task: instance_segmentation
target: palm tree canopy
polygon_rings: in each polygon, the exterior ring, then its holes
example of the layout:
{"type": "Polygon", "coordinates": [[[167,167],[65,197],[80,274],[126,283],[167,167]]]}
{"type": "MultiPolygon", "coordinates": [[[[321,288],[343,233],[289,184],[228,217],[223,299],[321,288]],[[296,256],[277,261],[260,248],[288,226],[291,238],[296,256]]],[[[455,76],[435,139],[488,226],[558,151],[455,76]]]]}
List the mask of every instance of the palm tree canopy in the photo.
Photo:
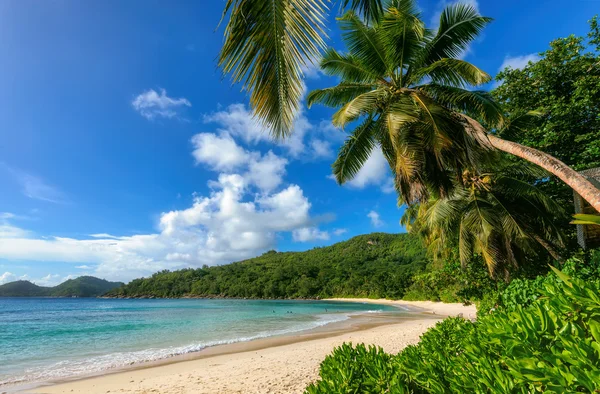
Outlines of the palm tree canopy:
{"type": "Polygon", "coordinates": [[[434,197],[448,196],[463,170],[476,167],[483,162],[490,148],[486,137],[467,126],[467,119],[476,119],[498,128],[503,124],[502,111],[487,92],[467,89],[490,81],[490,75],[460,57],[491,19],[479,15],[473,7],[463,4],[450,5],[441,13],[439,26],[436,32],[426,28],[412,0],[396,0],[390,2],[381,17],[368,25],[354,11],[348,11],[338,19],[347,51],[343,53],[328,48],[319,64],[325,74],[340,77],[340,83],[333,87],[312,91],[307,98],[309,107],[317,103],[339,109],[333,116],[334,126],[343,127],[358,122],[341,149],[332,170],[339,184],[353,178],[376,147],[381,148],[394,174],[401,203],[413,204],[434,197]]]}
{"type": "MultiPolygon", "coordinates": [[[[226,0],[222,20],[229,17],[225,30],[225,40],[218,58],[218,64],[225,74],[231,74],[234,83],[242,82],[244,88],[250,92],[250,103],[256,116],[271,130],[273,136],[278,138],[288,136],[292,129],[294,120],[298,112],[303,91],[303,67],[315,62],[320,56],[325,44],[326,35],[324,27],[331,0],[226,0]]],[[[383,13],[385,0],[340,0],[341,9],[354,9],[366,20],[378,20],[383,13]]]]}
{"type": "Polygon", "coordinates": [[[562,231],[555,225],[557,215],[564,213],[562,209],[538,188],[523,179],[541,175],[539,171],[521,163],[515,165],[499,159],[493,168],[489,167],[478,173],[467,171],[463,173],[464,182],[455,188],[451,196],[445,199],[437,199],[409,207],[401,220],[411,231],[421,234],[434,258],[444,258],[450,246],[458,246],[461,263],[467,264],[474,255],[481,255],[491,275],[496,276],[501,273],[507,273],[510,266],[517,266],[518,256],[528,253],[538,253],[543,247],[553,254],[553,248],[563,247],[562,231]]]}

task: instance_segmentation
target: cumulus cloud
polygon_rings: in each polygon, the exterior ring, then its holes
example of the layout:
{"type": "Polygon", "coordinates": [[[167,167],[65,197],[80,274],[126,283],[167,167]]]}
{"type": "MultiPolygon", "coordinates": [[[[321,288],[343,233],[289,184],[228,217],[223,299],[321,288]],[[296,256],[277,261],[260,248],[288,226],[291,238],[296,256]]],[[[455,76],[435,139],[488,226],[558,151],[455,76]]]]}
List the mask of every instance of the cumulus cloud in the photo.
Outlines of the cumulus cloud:
{"type": "MultiPolygon", "coordinates": [[[[329,122],[322,122],[314,126],[307,118],[302,110],[297,114],[291,134],[288,138],[276,141],[272,138],[267,128],[253,116],[252,111],[243,104],[237,103],[215,112],[205,115],[203,121],[208,124],[216,123],[218,133],[222,136],[228,136],[241,139],[244,143],[254,145],[263,142],[275,143],[286,150],[291,158],[318,159],[331,156],[330,149],[327,145],[327,138],[333,136],[332,129],[329,122]]],[[[344,134],[336,133],[342,136],[344,134]]]]}
{"type": "Polygon", "coordinates": [[[3,284],[10,282],[12,282],[18,280],[18,279],[17,275],[13,274],[12,273],[7,271],[0,275],[0,285],[3,284]]]}
{"type": "Polygon", "coordinates": [[[333,231],[334,235],[339,236],[344,234],[348,232],[349,231],[345,228],[338,228],[333,231]]]}
{"type": "Polygon", "coordinates": [[[230,171],[235,169],[241,165],[247,163],[249,155],[242,147],[238,146],[231,136],[226,134],[219,136],[212,133],[200,133],[192,137],[192,143],[195,149],[192,154],[195,159],[197,164],[203,163],[209,165],[213,170],[222,171],[230,171]]]}
{"type": "Polygon", "coordinates": [[[536,53],[533,53],[520,56],[513,56],[515,57],[507,56],[505,57],[498,71],[502,71],[506,68],[517,69],[521,69],[527,66],[530,62],[534,63],[540,60],[540,56],[536,53]]]}
{"type": "Polygon", "coordinates": [[[367,217],[369,217],[371,221],[371,224],[375,227],[379,227],[383,226],[384,222],[381,219],[379,213],[373,210],[371,210],[367,215],[367,217]]]}
{"type": "Polygon", "coordinates": [[[330,238],[329,233],[325,231],[321,231],[317,228],[311,227],[306,227],[294,230],[292,234],[294,241],[301,242],[306,242],[318,240],[327,240],[330,238]]]}
{"type": "Polygon", "coordinates": [[[256,151],[250,152],[239,146],[230,135],[226,134],[218,136],[211,133],[200,133],[191,138],[194,147],[193,156],[197,164],[206,164],[211,170],[230,172],[236,170],[241,171],[247,169],[242,178],[249,184],[256,186],[264,192],[271,191],[281,184],[286,171],[287,160],[276,155],[271,150],[263,155],[256,151]]]}
{"type": "Polygon", "coordinates": [[[159,89],[159,93],[155,89],[150,89],[140,94],[131,102],[134,109],[147,119],[152,120],[156,118],[173,118],[178,116],[184,107],[191,107],[190,101],[185,98],[172,98],[168,96],[165,89],[159,89]]]}
{"type": "MultiPolygon", "coordinates": [[[[329,235],[315,226],[319,219],[310,215],[311,204],[298,185],[282,186],[286,161],[271,152],[262,155],[258,152],[244,151],[245,162],[233,165],[216,162],[211,155],[201,156],[201,160],[214,164],[214,169],[235,169],[235,172],[220,172],[215,180],[209,181],[210,191],[207,195],[196,195],[191,206],[186,209],[165,212],[160,215],[157,232],[130,236],[120,236],[100,233],[91,235],[89,240],[61,237],[37,237],[20,228],[21,233],[12,229],[8,237],[0,237],[0,258],[15,260],[63,262],[72,263],[79,269],[93,269],[92,274],[110,279],[126,280],[150,274],[158,270],[221,264],[248,258],[275,247],[278,233],[287,232],[298,242],[326,239],[329,235]],[[257,187],[262,193],[255,193],[257,187]]],[[[52,276],[40,279],[47,283],[58,278],[52,276]]]]}

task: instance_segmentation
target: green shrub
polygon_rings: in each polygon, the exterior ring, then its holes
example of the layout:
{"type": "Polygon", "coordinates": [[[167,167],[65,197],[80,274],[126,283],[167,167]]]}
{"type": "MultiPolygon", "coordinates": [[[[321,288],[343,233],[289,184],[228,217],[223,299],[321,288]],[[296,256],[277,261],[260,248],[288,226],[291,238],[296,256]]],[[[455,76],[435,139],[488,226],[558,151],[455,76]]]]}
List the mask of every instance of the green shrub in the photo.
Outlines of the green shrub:
{"type": "Polygon", "coordinates": [[[442,268],[436,269],[430,267],[427,272],[416,275],[412,279],[412,283],[402,299],[414,301],[426,300],[448,302],[471,302],[479,300],[496,286],[495,281],[490,278],[486,269],[483,263],[479,261],[466,267],[462,267],[460,263],[456,260],[451,260],[445,264],[442,268]]]}
{"type": "Polygon", "coordinates": [[[389,355],[380,348],[372,346],[366,348],[364,344],[360,344],[355,347],[350,344],[345,344],[335,349],[332,355],[327,356],[321,365],[320,375],[321,380],[309,386],[306,391],[309,394],[314,394],[387,393],[401,394],[408,393],[398,371],[398,364],[393,361],[394,356],[389,355]]]}
{"type": "MultiPolygon", "coordinates": [[[[565,273],[554,269],[556,273],[533,281],[517,283],[507,288],[499,297],[503,305],[473,323],[459,318],[446,319],[424,334],[419,344],[408,347],[397,356],[387,356],[379,350],[366,351],[363,344],[355,349],[348,345],[337,350],[323,362],[320,381],[310,387],[308,393],[460,393],[563,393],[598,392],[600,388],[600,284],[593,277],[593,266],[588,273],[579,271],[578,274],[588,278],[569,278],[565,273]]],[[[577,261],[565,265],[565,272],[573,272],[577,267],[577,261]]]]}

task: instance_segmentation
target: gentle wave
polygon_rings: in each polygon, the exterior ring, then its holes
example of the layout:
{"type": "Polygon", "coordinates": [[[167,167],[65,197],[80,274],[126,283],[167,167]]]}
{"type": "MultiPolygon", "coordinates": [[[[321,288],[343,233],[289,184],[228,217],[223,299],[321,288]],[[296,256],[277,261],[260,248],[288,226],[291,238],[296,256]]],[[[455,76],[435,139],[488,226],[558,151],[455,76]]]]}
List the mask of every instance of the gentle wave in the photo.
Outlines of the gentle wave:
{"type": "Polygon", "coordinates": [[[55,380],[78,376],[95,374],[112,369],[121,368],[147,362],[160,360],[176,356],[200,351],[208,347],[250,341],[270,337],[289,334],[317,328],[329,324],[346,320],[352,316],[367,313],[381,313],[383,310],[369,310],[357,312],[340,314],[324,314],[315,316],[318,320],[286,329],[267,332],[260,332],[255,335],[225,340],[221,340],[190,344],[189,345],[159,349],[150,349],[121,353],[114,353],[82,360],[65,360],[49,366],[32,368],[25,371],[23,375],[10,377],[6,380],[0,381],[0,386],[55,380]]]}

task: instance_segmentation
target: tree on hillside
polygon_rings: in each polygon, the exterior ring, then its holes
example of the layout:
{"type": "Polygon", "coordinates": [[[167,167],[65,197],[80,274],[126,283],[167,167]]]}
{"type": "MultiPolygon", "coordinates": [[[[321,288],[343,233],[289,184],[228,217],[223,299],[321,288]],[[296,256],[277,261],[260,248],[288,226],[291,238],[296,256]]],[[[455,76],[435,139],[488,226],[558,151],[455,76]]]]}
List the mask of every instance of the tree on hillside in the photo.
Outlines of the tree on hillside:
{"type": "MultiPolygon", "coordinates": [[[[524,128],[515,128],[508,132],[499,133],[502,138],[541,150],[550,154],[576,170],[600,167],[600,30],[596,16],[590,22],[591,29],[588,35],[588,46],[584,37],[571,36],[552,41],[548,50],[540,54],[540,58],[537,62],[529,64],[522,69],[507,69],[498,74],[497,79],[501,84],[491,93],[505,110],[515,117],[534,109],[542,115],[540,121],[531,124],[524,128]]],[[[555,177],[545,177],[537,184],[564,206],[573,206],[573,192],[555,177]]]]}
{"type": "MultiPolygon", "coordinates": [[[[426,29],[412,0],[392,0],[384,11],[383,0],[344,0],[341,5],[351,10],[340,19],[349,54],[340,54],[331,49],[327,51],[321,64],[327,74],[341,76],[341,82],[337,87],[312,93],[309,100],[340,108],[333,121],[341,126],[359,118],[364,122],[351,134],[334,166],[339,183],[349,180],[364,163],[378,142],[396,174],[396,185],[403,201],[411,203],[428,197],[429,189],[443,195],[449,193],[451,176],[459,180],[461,170],[477,162],[482,150],[492,147],[525,159],[551,172],[575,190],[594,207],[600,211],[600,192],[583,176],[553,156],[487,132],[480,122],[493,127],[501,126],[504,120],[501,109],[486,92],[472,92],[464,87],[488,82],[489,75],[458,58],[491,19],[481,16],[469,5],[451,5],[442,12],[437,32],[426,29]]],[[[238,82],[243,81],[250,94],[251,105],[256,115],[270,127],[275,137],[288,136],[299,108],[302,90],[302,67],[318,57],[324,45],[324,25],[328,0],[228,0],[223,14],[230,17],[225,30],[225,40],[218,64],[238,82]]]]}

